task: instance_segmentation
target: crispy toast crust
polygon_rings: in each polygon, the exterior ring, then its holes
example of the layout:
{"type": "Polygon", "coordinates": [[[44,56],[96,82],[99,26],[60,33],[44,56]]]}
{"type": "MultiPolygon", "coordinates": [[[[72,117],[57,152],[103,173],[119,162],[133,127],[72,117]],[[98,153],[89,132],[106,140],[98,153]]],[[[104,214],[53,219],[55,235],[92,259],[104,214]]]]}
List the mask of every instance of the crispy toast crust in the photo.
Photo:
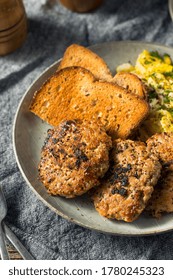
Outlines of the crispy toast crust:
{"type": "Polygon", "coordinates": [[[138,127],[145,117],[148,115],[149,109],[148,103],[143,100],[139,97],[129,93],[123,88],[112,83],[101,81],[97,81],[93,74],[89,71],[80,67],[69,67],[63,69],[56,73],[49,79],[44,84],[34,96],[30,109],[31,111],[45,121],[54,126],[57,126],[63,119],[82,119],[89,120],[94,119],[102,124],[108,133],[110,135],[114,138],[127,138],[132,133],[134,129],[138,127]]]}

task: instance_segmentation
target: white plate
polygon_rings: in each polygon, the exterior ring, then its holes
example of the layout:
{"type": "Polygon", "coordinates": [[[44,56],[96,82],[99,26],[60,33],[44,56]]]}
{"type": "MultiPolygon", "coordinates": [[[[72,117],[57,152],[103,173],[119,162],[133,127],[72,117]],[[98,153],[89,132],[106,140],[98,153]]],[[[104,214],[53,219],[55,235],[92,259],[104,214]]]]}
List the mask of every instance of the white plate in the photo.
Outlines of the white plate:
{"type": "MultiPolygon", "coordinates": [[[[32,98],[35,91],[38,90],[45,80],[53,74],[57,68],[59,62],[56,62],[47,69],[31,86],[25,94],[20,104],[15,118],[13,136],[13,142],[16,159],[21,172],[24,178],[33,191],[35,192],[44,203],[59,215],[80,225],[87,228],[96,230],[105,233],[123,235],[146,235],[164,232],[173,229],[173,214],[165,214],[161,219],[157,220],[146,215],[142,214],[138,220],[132,223],[127,223],[120,221],[109,220],[102,217],[95,210],[93,205],[87,197],[86,195],[73,199],[67,199],[59,197],[50,196],[47,192],[45,187],[39,182],[37,168],[40,157],[40,153],[46,134],[47,130],[50,126],[42,121],[28,110],[32,98]]],[[[153,44],[131,41],[124,41],[119,42],[113,42],[96,45],[89,47],[105,60],[113,73],[115,73],[115,69],[117,65],[130,61],[133,63],[135,62],[139,53],[145,49],[150,50],[156,50],[161,53],[169,53],[173,58],[173,49],[171,48],[153,44]]]]}

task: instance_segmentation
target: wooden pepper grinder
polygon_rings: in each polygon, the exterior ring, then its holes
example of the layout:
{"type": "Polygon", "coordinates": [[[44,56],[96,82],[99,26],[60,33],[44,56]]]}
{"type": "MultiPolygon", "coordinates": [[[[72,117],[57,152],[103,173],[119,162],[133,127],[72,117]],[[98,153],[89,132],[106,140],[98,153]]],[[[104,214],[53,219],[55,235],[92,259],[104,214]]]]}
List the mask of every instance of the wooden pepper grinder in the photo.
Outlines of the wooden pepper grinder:
{"type": "Polygon", "coordinates": [[[101,3],[104,1],[102,0],[60,0],[60,1],[62,4],[63,5],[69,9],[75,12],[82,13],[84,13],[94,9],[101,5],[101,3]]]}
{"type": "Polygon", "coordinates": [[[22,0],[0,0],[0,55],[5,55],[11,52],[12,52],[21,46],[25,40],[27,32],[27,22],[26,15],[24,7],[22,0]]]}

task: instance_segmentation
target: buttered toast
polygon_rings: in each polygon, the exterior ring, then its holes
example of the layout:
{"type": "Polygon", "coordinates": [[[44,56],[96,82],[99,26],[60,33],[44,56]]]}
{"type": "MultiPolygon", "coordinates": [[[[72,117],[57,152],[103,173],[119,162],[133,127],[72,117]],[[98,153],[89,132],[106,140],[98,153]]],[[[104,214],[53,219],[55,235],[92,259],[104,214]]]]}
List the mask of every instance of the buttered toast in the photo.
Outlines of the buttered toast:
{"type": "Polygon", "coordinates": [[[146,98],[146,96],[147,92],[145,87],[141,80],[134,74],[126,72],[120,72],[116,74],[113,79],[112,82],[117,83],[118,85],[123,87],[132,93],[141,97],[142,98],[146,98]]]}
{"type": "Polygon", "coordinates": [[[93,74],[89,71],[81,67],[68,67],[56,72],[52,77],[48,79],[39,91],[35,95],[31,104],[30,109],[32,112],[51,125],[56,126],[64,119],[76,119],[89,120],[94,119],[103,125],[110,136],[114,138],[127,138],[132,133],[134,129],[138,127],[148,114],[149,110],[148,104],[141,98],[132,94],[129,94],[127,90],[115,84],[102,81],[97,81],[93,74]]]}
{"type": "Polygon", "coordinates": [[[82,46],[76,44],[72,44],[67,48],[65,52],[62,60],[58,68],[58,70],[60,70],[67,67],[75,66],[79,66],[84,68],[90,71],[94,75],[96,79],[101,80],[108,81],[112,81],[112,75],[107,65],[104,60],[95,53],[90,50],[89,49],[82,46]]]}

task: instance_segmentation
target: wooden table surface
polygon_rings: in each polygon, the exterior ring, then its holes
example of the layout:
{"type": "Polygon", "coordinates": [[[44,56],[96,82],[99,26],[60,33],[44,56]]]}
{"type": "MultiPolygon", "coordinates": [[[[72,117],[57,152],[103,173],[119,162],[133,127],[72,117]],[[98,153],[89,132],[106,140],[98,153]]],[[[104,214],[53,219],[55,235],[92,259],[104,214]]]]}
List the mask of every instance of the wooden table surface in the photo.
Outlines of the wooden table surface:
{"type": "MultiPolygon", "coordinates": [[[[9,244],[7,244],[7,249],[9,254],[10,260],[22,260],[22,258],[15,248],[14,247],[13,245],[9,244]]],[[[1,256],[0,258],[1,260],[1,256]]]]}

